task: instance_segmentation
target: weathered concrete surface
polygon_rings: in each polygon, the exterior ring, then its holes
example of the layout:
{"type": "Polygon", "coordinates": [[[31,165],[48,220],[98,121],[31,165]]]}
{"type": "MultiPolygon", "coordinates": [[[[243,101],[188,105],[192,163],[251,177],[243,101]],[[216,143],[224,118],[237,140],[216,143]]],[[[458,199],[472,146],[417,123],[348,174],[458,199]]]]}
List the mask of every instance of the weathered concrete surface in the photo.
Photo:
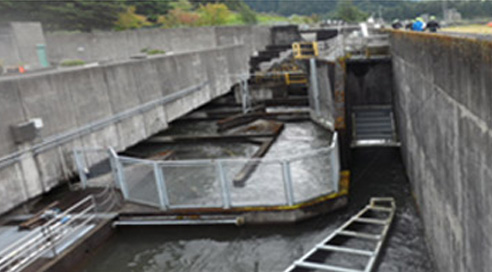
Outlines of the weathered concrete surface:
{"type": "Polygon", "coordinates": [[[36,44],[46,44],[41,24],[37,22],[13,22],[0,27],[0,60],[4,66],[17,66],[22,65],[28,68],[39,68],[40,64],[36,49],[36,44]]]}
{"type": "Polygon", "coordinates": [[[389,59],[379,59],[347,60],[346,76],[347,104],[349,108],[356,106],[385,105],[391,105],[393,101],[392,96],[392,90],[393,84],[392,75],[391,60],[389,59]]]}
{"type": "Polygon", "coordinates": [[[168,123],[216,97],[228,92],[237,81],[232,75],[248,72],[248,48],[243,45],[234,45],[199,51],[154,57],[144,60],[131,60],[89,68],[76,68],[58,71],[48,71],[31,75],[13,76],[0,79],[0,158],[16,152],[22,154],[20,160],[12,164],[0,166],[0,212],[4,212],[28,199],[47,191],[59,184],[59,181],[72,175],[74,170],[72,151],[73,147],[97,147],[112,146],[118,150],[122,150],[166,128],[168,123]],[[144,111],[137,112],[116,122],[110,122],[92,130],[83,131],[63,138],[63,142],[50,143],[51,139],[69,131],[76,131],[82,127],[98,122],[153,101],[205,82],[209,82],[203,88],[164,105],[157,105],[144,111]],[[12,139],[10,126],[23,122],[32,118],[43,118],[44,124],[40,138],[36,142],[17,145],[12,139]]]}
{"type": "MultiPolygon", "coordinates": [[[[89,60],[113,59],[96,67],[81,67],[38,72],[26,75],[0,77],[0,214],[28,199],[50,190],[62,180],[71,177],[75,169],[72,154],[73,147],[104,147],[111,146],[120,151],[166,128],[168,123],[230,90],[249,69],[248,60],[250,55],[272,43],[291,43],[295,41],[297,27],[275,27],[276,33],[274,38],[269,27],[242,26],[232,27],[139,30],[119,32],[64,34],[49,34],[47,38],[49,56],[57,62],[65,58],[80,58],[89,60]],[[39,117],[45,122],[40,137],[35,141],[19,145],[15,143],[11,134],[11,126],[39,117]],[[144,48],[171,50],[173,54],[151,56],[147,59],[133,60],[128,58],[144,48]],[[163,105],[159,101],[168,96],[198,85],[202,86],[200,90],[187,93],[181,97],[163,105]],[[151,103],[151,108],[140,108],[151,103]],[[126,116],[115,121],[115,116],[126,116]]],[[[39,35],[22,35],[17,38],[31,45],[30,39],[39,40],[39,35]]],[[[104,156],[91,158],[88,163],[95,163],[104,156]]],[[[40,29],[39,23],[27,26],[40,29]]],[[[33,52],[27,52],[26,57],[33,58],[33,52]]]]}
{"type": "Polygon", "coordinates": [[[492,108],[490,104],[492,100],[492,43],[485,41],[436,35],[401,32],[393,32],[391,38],[395,92],[395,102],[406,167],[424,220],[426,233],[435,256],[439,271],[489,271],[492,264],[492,236],[488,234],[492,228],[492,155],[492,108]]]}
{"type": "Polygon", "coordinates": [[[237,26],[235,27],[211,27],[164,29],[147,29],[112,32],[78,33],[55,33],[46,35],[48,56],[51,61],[57,63],[65,59],[81,59],[85,61],[120,60],[129,58],[133,55],[139,54],[141,50],[146,48],[162,50],[175,53],[214,48],[218,46],[245,44],[250,55],[257,50],[261,50],[272,43],[271,28],[260,26],[237,26]]]}

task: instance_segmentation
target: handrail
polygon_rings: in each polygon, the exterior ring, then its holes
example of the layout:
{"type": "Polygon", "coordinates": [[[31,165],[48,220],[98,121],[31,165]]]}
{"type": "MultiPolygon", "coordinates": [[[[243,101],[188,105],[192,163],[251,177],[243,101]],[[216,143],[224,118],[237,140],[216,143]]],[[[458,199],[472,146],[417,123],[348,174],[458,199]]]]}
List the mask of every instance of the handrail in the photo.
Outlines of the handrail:
{"type": "Polygon", "coordinates": [[[0,271],[18,271],[24,268],[46,252],[52,249],[56,254],[56,243],[86,224],[95,217],[94,213],[82,222],[68,230],[70,222],[74,222],[92,211],[95,212],[95,200],[91,194],[85,198],[61,213],[57,215],[42,226],[37,228],[31,233],[18,240],[7,247],[0,252],[0,271]],[[73,215],[67,223],[59,221],[69,215],[73,215]],[[84,206],[83,210],[75,213],[74,210],[84,206]]]}

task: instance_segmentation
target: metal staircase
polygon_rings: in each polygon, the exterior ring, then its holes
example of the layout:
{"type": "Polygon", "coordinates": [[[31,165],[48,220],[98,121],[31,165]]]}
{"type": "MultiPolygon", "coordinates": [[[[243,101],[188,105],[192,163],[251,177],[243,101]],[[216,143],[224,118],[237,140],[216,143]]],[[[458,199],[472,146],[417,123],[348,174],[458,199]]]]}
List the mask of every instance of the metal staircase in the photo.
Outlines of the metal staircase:
{"type": "Polygon", "coordinates": [[[364,107],[356,107],[352,108],[352,147],[381,146],[399,146],[400,144],[397,136],[393,112],[391,106],[368,106],[364,107]]]}
{"type": "Polygon", "coordinates": [[[373,271],[375,264],[393,219],[396,208],[395,202],[393,198],[371,198],[370,203],[358,213],[352,217],[340,227],[289,267],[284,272],[315,271],[352,272],[369,272],[373,271]],[[364,258],[362,262],[357,268],[343,267],[339,265],[331,264],[328,260],[330,254],[343,254],[348,257],[351,255],[364,258]],[[370,249],[364,249],[347,246],[350,240],[361,240],[368,242],[372,245],[370,249]],[[354,230],[354,225],[372,228],[371,232],[354,230]]]}

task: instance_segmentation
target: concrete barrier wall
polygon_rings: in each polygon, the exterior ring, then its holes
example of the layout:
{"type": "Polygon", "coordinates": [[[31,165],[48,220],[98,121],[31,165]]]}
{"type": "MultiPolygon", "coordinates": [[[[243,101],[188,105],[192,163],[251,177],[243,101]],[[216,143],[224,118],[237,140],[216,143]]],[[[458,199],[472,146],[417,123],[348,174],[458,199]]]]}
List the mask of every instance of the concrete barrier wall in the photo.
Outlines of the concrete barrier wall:
{"type": "Polygon", "coordinates": [[[13,66],[15,67],[21,65],[27,68],[33,69],[40,68],[41,66],[37,52],[36,45],[46,43],[43,33],[41,24],[38,22],[11,22],[0,27],[0,61],[5,67],[13,66]]]}
{"type": "Polygon", "coordinates": [[[146,48],[162,50],[175,53],[214,48],[218,46],[244,44],[246,45],[250,53],[262,49],[271,43],[271,28],[260,26],[238,26],[234,27],[213,27],[191,28],[161,29],[145,29],[114,32],[74,33],[60,33],[46,34],[47,50],[50,61],[58,63],[64,59],[81,59],[88,62],[94,61],[127,59],[134,55],[139,54],[142,49],[146,48]]]}
{"type": "Polygon", "coordinates": [[[492,106],[492,42],[436,35],[402,32],[394,32],[391,37],[395,91],[395,101],[405,164],[425,223],[426,233],[435,256],[439,271],[485,271],[492,266],[492,236],[488,234],[492,228],[492,106]]]}
{"type": "Polygon", "coordinates": [[[120,151],[146,138],[167,127],[168,123],[216,97],[228,92],[237,79],[232,75],[248,73],[248,58],[250,45],[228,45],[205,50],[154,57],[142,60],[130,60],[89,68],[75,68],[59,71],[49,71],[31,75],[7,77],[0,80],[0,157],[4,158],[10,154],[20,158],[17,162],[0,166],[0,212],[4,212],[28,199],[47,191],[59,184],[59,181],[73,175],[75,168],[72,155],[73,147],[100,147],[111,146],[120,151]],[[120,120],[65,137],[60,142],[51,142],[54,138],[127,111],[204,82],[208,82],[200,91],[192,92],[181,98],[164,105],[157,105],[145,111],[138,112],[120,120]],[[15,145],[9,127],[32,118],[43,118],[44,124],[40,139],[28,144],[15,145]]]}

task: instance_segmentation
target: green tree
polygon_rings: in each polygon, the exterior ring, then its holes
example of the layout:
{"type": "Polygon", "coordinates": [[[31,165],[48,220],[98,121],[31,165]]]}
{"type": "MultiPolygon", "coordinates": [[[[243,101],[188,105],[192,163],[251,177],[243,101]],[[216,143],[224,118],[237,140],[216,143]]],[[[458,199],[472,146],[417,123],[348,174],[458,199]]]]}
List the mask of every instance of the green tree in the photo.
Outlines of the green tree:
{"type": "Polygon", "coordinates": [[[256,14],[251,8],[242,1],[239,1],[240,3],[238,7],[237,11],[240,15],[242,21],[246,24],[256,24],[258,21],[256,14]]]}
{"type": "Polygon", "coordinates": [[[335,11],[334,19],[337,19],[345,21],[350,23],[363,21],[367,19],[369,15],[366,13],[362,11],[351,2],[352,1],[346,0],[340,0],[335,11]]]}
{"type": "Polygon", "coordinates": [[[118,18],[119,13],[124,11],[124,6],[122,1],[106,1],[102,0],[90,1],[79,0],[65,1],[61,0],[41,1],[43,0],[32,1],[0,0],[0,20],[4,22],[13,21],[38,21],[42,23],[44,28],[48,30],[71,30],[90,31],[94,29],[111,29],[118,18]]]}
{"type": "Polygon", "coordinates": [[[178,0],[170,3],[170,5],[174,10],[178,10],[178,9],[182,11],[190,11],[192,10],[194,6],[187,0],[178,0]]]}
{"type": "Polygon", "coordinates": [[[146,16],[148,21],[153,22],[158,22],[159,16],[164,15],[171,9],[170,1],[155,0],[157,1],[142,0],[138,1],[132,0],[127,0],[126,5],[135,7],[135,13],[146,16]]]}
{"type": "Polygon", "coordinates": [[[256,24],[258,20],[257,21],[256,13],[242,0],[205,0],[201,1],[197,1],[194,3],[199,4],[197,3],[206,4],[220,3],[226,5],[229,10],[239,13],[242,22],[246,24],[256,24]]]}
{"type": "Polygon", "coordinates": [[[223,25],[227,23],[227,19],[230,15],[230,11],[226,5],[218,3],[213,4],[209,3],[201,6],[197,10],[200,15],[201,26],[202,25],[208,26],[223,25]]]}

